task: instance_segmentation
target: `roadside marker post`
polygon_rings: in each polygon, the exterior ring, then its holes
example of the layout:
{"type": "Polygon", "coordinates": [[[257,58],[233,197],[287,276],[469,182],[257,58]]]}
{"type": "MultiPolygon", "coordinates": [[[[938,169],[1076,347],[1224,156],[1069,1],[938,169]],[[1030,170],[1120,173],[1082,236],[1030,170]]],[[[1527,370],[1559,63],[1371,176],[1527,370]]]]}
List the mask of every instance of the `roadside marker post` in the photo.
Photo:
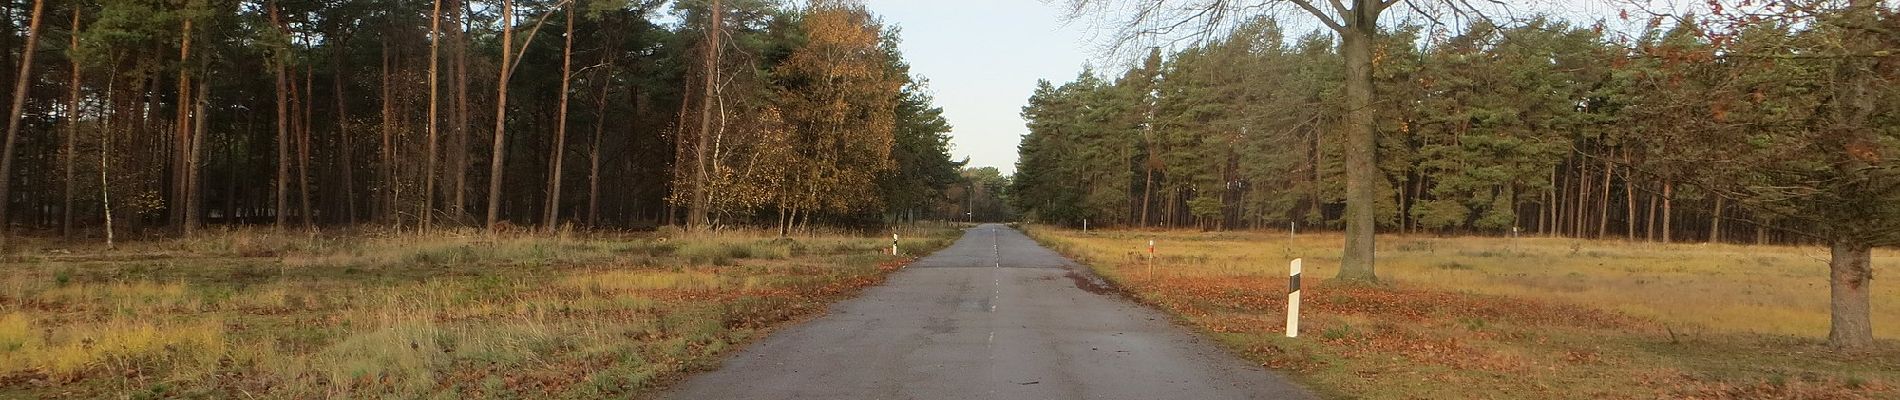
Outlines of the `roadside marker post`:
{"type": "Polygon", "coordinates": [[[1088,231],[1088,219],[1084,218],[1082,221],[1082,232],[1086,234],[1088,231]]]}
{"type": "Polygon", "coordinates": [[[899,255],[899,251],[898,242],[899,238],[898,234],[894,233],[892,234],[892,238],[891,255],[895,256],[899,255]]]}
{"type": "Polygon", "coordinates": [[[1292,338],[1296,338],[1298,334],[1302,263],[1302,259],[1295,259],[1291,261],[1289,277],[1288,305],[1286,337],[1292,338]]]}
{"type": "Polygon", "coordinates": [[[1155,248],[1155,242],[1152,238],[1148,242],[1148,259],[1149,273],[1152,274],[1155,262],[1156,251],[1155,248]]]}

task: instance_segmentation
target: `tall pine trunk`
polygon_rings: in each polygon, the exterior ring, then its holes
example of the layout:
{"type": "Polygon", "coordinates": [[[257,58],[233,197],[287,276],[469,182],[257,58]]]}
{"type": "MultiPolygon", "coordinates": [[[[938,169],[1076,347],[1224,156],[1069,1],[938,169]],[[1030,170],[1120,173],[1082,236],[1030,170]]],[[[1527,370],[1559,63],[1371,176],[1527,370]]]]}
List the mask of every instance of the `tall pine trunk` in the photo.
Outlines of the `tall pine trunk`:
{"type": "Polygon", "coordinates": [[[180,43],[177,77],[176,106],[173,147],[174,151],[172,181],[172,197],[168,207],[171,215],[171,222],[182,229],[186,234],[192,233],[196,227],[187,226],[185,214],[189,212],[185,205],[189,203],[191,194],[187,191],[188,161],[187,150],[191,147],[190,138],[192,130],[192,91],[190,71],[188,65],[191,45],[193,18],[181,18],[180,43]]]}
{"type": "Polygon", "coordinates": [[[294,101],[302,114],[300,122],[296,125],[298,129],[298,175],[300,199],[299,203],[302,223],[305,229],[315,229],[311,201],[312,197],[309,181],[310,176],[309,165],[311,161],[310,150],[311,126],[313,99],[311,86],[314,82],[314,74],[306,64],[306,78],[302,86],[301,96],[302,100],[294,101]]]}
{"type": "Polygon", "coordinates": [[[1632,167],[1626,167],[1623,174],[1624,188],[1626,203],[1626,241],[1634,241],[1636,233],[1635,228],[1637,202],[1635,192],[1636,185],[1632,178],[1634,169],[1629,149],[1625,147],[1624,152],[1624,164],[1632,167]]]}
{"type": "MultiPolygon", "coordinates": [[[[276,128],[277,168],[273,209],[275,230],[281,232],[285,230],[287,223],[288,195],[288,183],[290,179],[289,140],[289,121],[287,69],[288,55],[281,52],[274,55],[274,65],[276,105],[276,128]]],[[[278,5],[273,1],[269,10],[269,16],[273,24],[286,31],[278,5]]]]}
{"type": "Polygon", "coordinates": [[[392,223],[400,227],[401,221],[397,197],[399,184],[396,178],[394,133],[395,123],[392,59],[390,46],[386,41],[381,48],[381,102],[380,106],[381,142],[379,170],[379,208],[381,216],[377,219],[384,223],[392,223]]]}
{"type": "Polygon", "coordinates": [[[40,22],[45,0],[35,0],[29,22],[27,36],[16,78],[4,144],[0,146],[0,248],[4,248],[9,234],[7,215],[11,197],[9,189],[12,173],[12,163],[27,92],[29,87],[33,56],[36,51],[40,22]]]}
{"type": "Polygon", "coordinates": [[[344,80],[343,57],[342,51],[338,51],[334,53],[333,64],[335,72],[333,82],[333,96],[336,101],[335,115],[341,148],[341,170],[347,223],[353,225],[357,224],[358,212],[358,203],[355,189],[354,160],[354,143],[352,139],[353,133],[350,128],[344,80]]]}
{"type": "Polygon", "coordinates": [[[1719,243],[1721,240],[1721,234],[1723,214],[1726,206],[1724,197],[1717,196],[1716,201],[1710,222],[1709,243],[1719,243]]]}
{"type": "Polygon", "coordinates": [[[511,70],[511,60],[513,53],[513,29],[514,13],[512,0],[504,0],[501,19],[502,37],[502,45],[500,61],[498,65],[499,74],[497,85],[494,141],[492,150],[485,226],[491,233],[496,230],[500,214],[501,191],[503,186],[503,181],[506,132],[506,111],[508,100],[508,86],[511,70]]]}
{"type": "Polygon", "coordinates": [[[470,120],[471,115],[469,98],[468,43],[467,9],[466,0],[454,0],[455,27],[454,36],[455,47],[453,74],[456,78],[456,109],[454,113],[453,135],[449,157],[448,173],[452,174],[449,194],[448,215],[459,223],[465,223],[467,216],[467,191],[469,139],[472,126],[470,120]]]}
{"type": "Polygon", "coordinates": [[[186,177],[184,215],[184,231],[187,236],[194,234],[200,228],[204,212],[202,184],[202,156],[208,127],[205,113],[210,99],[209,84],[207,80],[199,80],[193,114],[193,127],[186,156],[186,177]]]}
{"type": "Polygon", "coordinates": [[[1652,191],[1649,192],[1646,216],[1645,233],[1646,241],[1655,242],[1658,238],[1657,233],[1658,211],[1658,207],[1660,195],[1652,187],[1652,191]]]}
{"type": "MultiPolygon", "coordinates": [[[[65,124],[65,134],[62,145],[63,181],[62,179],[61,236],[67,240],[72,240],[74,233],[74,187],[76,182],[75,161],[77,154],[76,144],[78,135],[81,80],[82,75],[81,66],[75,53],[79,46],[79,34],[71,34],[68,58],[71,69],[65,124]]],[[[80,32],[81,11],[82,7],[73,7],[71,32],[80,32]]]]}
{"type": "Polygon", "coordinates": [[[1601,186],[1602,190],[1599,204],[1598,223],[1596,238],[1600,239],[1607,236],[1609,208],[1612,203],[1611,194],[1611,187],[1613,171],[1614,167],[1607,156],[1603,158],[1602,184],[1601,186]]]}
{"type": "MultiPolygon", "coordinates": [[[[600,160],[602,140],[607,120],[606,110],[610,79],[602,79],[597,107],[597,117],[594,132],[589,149],[589,163],[588,216],[587,223],[589,227],[599,227],[599,219],[600,160]]],[[[608,71],[612,71],[611,64],[609,64],[608,71]]]]}
{"type": "Polygon", "coordinates": [[[550,165],[548,196],[545,213],[545,229],[551,232],[557,228],[560,209],[563,174],[562,173],[566,144],[567,118],[570,95],[571,69],[574,22],[573,6],[570,2],[565,9],[566,27],[562,66],[562,73],[558,103],[556,136],[553,146],[550,165]]]}
{"type": "Polygon", "coordinates": [[[1672,242],[1672,220],[1673,182],[1665,181],[1663,186],[1662,203],[1661,228],[1662,242],[1667,243],[1672,242]]]}
{"type": "Polygon", "coordinates": [[[439,96],[439,60],[441,8],[441,0],[434,0],[430,17],[429,56],[429,67],[428,71],[429,89],[427,119],[426,164],[423,170],[424,181],[422,209],[419,229],[426,231],[431,229],[435,210],[436,180],[439,173],[437,165],[438,154],[439,96]]]}
{"type": "Polygon", "coordinates": [[[1575,191],[1576,195],[1570,209],[1570,218],[1572,223],[1571,235],[1575,238],[1586,238],[1587,214],[1586,212],[1592,192],[1590,182],[1591,175],[1588,169],[1588,163],[1582,158],[1580,153],[1574,164],[1577,170],[1575,191]]]}

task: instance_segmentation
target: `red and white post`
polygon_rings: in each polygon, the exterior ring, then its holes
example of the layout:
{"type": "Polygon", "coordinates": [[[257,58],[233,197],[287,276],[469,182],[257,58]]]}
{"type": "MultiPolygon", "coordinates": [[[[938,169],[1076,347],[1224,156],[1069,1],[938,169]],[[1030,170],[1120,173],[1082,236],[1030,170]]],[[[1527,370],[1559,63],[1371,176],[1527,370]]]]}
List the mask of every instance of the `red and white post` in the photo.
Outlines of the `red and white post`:
{"type": "Polygon", "coordinates": [[[1290,338],[1295,338],[1298,334],[1302,263],[1302,259],[1295,259],[1291,261],[1289,277],[1288,306],[1286,336],[1290,338]]]}

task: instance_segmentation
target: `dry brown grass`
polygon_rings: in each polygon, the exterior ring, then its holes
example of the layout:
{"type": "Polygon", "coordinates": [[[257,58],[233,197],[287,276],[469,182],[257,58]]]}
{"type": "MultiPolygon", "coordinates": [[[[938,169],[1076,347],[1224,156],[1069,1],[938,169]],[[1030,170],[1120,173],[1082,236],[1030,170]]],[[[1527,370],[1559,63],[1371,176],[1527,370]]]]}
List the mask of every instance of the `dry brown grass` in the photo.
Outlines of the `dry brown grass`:
{"type": "MultiPolygon", "coordinates": [[[[472,231],[427,235],[309,236],[240,231],[184,240],[132,243],[112,251],[94,247],[56,249],[48,245],[11,256],[0,279],[0,397],[147,398],[426,398],[613,397],[644,394],[683,374],[715,365],[718,357],[778,326],[821,311],[824,305],[879,281],[901,261],[881,252],[889,238],[830,234],[783,239],[760,232],[654,235],[482,235],[472,231]]],[[[955,231],[935,228],[904,244],[919,251],[947,245],[955,231]]]]}
{"type": "MultiPolygon", "coordinates": [[[[1900,382],[1900,330],[1900,309],[1875,307],[1874,323],[1883,345],[1869,352],[1839,353],[1820,344],[1827,325],[1824,249],[1717,245],[1672,245],[1537,238],[1506,239],[1381,236],[1379,251],[1380,286],[1344,285],[1327,282],[1338,269],[1338,234],[1309,234],[1290,239],[1284,232],[1080,232],[1038,228],[1031,235],[1087,263],[1136,298],[1167,310],[1261,364],[1289,370],[1332,398],[1891,398],[1900,382]],[[1304,257],[1306,287],[1302,339],[1283,337],[1287,261],[1304,257]],[[1151,262],[1144,253],[1147,239],[1158,240],[1158,256],[1151,262]]],[[[1900,286],[1875,286],[1875,304],[1900,303],[1900,286]]],[[[1875,268],[1883,272],[1900,260],[1892,251],[1876,252],[1875,268]]]]}

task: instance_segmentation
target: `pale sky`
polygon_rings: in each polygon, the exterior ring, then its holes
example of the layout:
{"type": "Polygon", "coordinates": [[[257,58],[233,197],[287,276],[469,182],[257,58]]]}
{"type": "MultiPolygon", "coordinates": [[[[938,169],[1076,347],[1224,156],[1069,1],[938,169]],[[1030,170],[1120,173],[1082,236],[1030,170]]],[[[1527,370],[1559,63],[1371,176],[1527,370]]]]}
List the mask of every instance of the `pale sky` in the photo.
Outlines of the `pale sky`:
{"type": "Polygon", "coordinates": [[[969,157],[972,167],[995,166],[1008,175],[1014,171],[1017,142],[1028,131],[1019,113],[1039,78],[1063,83],[1077,75],[1086,63],[1099,58],[1088,25],[1079,23],[1065,27],[1062,7],[1035,0],[868,0],[867,6],[887,23],[901,27],[902,49],[914,72],[929,79],[938,104],[953,127],[953,156],[958,159],[969,157]]]}

